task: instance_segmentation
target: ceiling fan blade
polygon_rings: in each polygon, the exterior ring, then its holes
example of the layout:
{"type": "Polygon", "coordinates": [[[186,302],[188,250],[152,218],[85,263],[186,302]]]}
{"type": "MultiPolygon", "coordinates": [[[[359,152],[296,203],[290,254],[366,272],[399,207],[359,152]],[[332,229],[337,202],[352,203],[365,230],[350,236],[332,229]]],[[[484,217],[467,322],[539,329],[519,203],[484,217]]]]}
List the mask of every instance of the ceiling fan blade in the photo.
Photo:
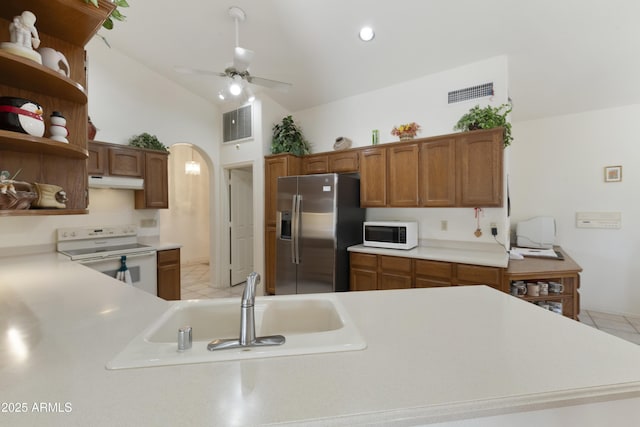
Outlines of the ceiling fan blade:
{"type": "Polygon", "coordinates": [[[217,72],[208,70],[196,69],[193,68],[176,66],[174,69],[176,72],[184,74],[191,74],[208,75],[212,75],[216,76],[223,77],[227,76],[227,74],[223,72],[217,72]]]}
{"type": "Polygon", "coordinates": [[[282,92],[288,92],[292,84],[253,76],[248,76],[247,78],[248,82],[254,84],[273,89],[282,92]]]}
{"type": "Polygon", "coordinates": [[[254,52],[248,49],[240,47],[235,47],[234,53],[233,66],[239,73],[245,72],[248,68],[254,56],[254,52]]]}

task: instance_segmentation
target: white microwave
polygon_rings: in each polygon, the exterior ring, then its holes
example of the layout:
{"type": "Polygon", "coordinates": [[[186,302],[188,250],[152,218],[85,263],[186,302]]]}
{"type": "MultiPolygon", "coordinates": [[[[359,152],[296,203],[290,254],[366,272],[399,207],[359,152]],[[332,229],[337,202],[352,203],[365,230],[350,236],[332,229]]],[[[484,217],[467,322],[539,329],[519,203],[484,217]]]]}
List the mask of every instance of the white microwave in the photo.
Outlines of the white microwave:
{"type": "Polygon", "coordinates": [[[418,227],[417,222],[387,221],[368,221],[363,223],[363,242],[364,246],[384,248],[401,249],[407,250],[418,246],[418,227]]]}

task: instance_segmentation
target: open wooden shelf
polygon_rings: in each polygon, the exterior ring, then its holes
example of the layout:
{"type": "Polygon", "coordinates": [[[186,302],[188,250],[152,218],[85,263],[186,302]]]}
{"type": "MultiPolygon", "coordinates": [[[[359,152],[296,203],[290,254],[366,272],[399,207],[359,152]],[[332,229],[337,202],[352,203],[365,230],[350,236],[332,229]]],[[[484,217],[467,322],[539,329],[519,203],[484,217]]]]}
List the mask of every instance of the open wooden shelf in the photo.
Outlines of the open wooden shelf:
{"type": "Polygon", "coordinates": [[[32,216],[55,215],[66,215],[87,214],[89,210],[85,209],[27,209],[23,210],[0,210],[0,217],[5,216],[32,216]]]}
{"type": "Polygon", "coordinates": [[[0,17],[4,18],[9,21],[27,9],[36,15],[36,26],[39,32],[53,34],[58,38],[77,46],[85,46],[100,28],[102,24],[115,8],[115,4],[107,0],[99,0],[99,8],[80,0],[2,0],[2,7],[0,11],[0,17]]]}
{"type": "Polygon", "coordinates": [[[60,98],[73,102],[83,104],[87,103],[87,94],[84,88],[79,84],[59,73],[34,61],[10,53],[4,50],[0,49],[0,69],[3,71],[0,74],[0,84],[10,85],[17,88],[28,90],[35,92],[41,92],[53,97],[60,98]]]}
{"type": "Polygon", "coordinates": [[[0,150],[30,153],[39,153],[57,155],[70,158],[83,159],[88,158],[88,149],[67,143],[58,142],[48,138],[32,136],[31,135],[8,131],[4,130],[0,130],[0,150]]]}

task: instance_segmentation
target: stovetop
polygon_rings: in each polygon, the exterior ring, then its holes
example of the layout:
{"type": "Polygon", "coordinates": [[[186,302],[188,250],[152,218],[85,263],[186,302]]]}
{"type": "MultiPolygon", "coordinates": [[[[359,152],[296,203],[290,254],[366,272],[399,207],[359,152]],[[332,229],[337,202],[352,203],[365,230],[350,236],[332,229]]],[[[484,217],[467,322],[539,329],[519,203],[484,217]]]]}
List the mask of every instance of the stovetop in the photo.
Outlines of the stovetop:
{"type": "Polygon", "coordinates": [[[94,227],[61,228],[57,230],[58,241],[57,246],[57,251],[69,257],[73,260],[79,260],[95,258],[102,258],[119,256],[145,252],[154,251],[153,247],[143,244],[137,243],[137,234],[135,225],[126,225],[122,226],[94,227]]]}

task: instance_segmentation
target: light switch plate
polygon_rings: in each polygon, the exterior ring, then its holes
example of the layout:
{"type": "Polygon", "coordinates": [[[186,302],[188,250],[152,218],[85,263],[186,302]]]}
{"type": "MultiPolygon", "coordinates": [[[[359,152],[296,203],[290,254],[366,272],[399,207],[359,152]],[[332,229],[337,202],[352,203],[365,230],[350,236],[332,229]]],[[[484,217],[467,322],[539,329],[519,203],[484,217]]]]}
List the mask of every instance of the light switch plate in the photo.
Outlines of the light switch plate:
{"type": "Polygon", "coordinates": [[[612,229],[621,229],[621,212],[576,212],[576,228],[589,228],[612,229]]]}

